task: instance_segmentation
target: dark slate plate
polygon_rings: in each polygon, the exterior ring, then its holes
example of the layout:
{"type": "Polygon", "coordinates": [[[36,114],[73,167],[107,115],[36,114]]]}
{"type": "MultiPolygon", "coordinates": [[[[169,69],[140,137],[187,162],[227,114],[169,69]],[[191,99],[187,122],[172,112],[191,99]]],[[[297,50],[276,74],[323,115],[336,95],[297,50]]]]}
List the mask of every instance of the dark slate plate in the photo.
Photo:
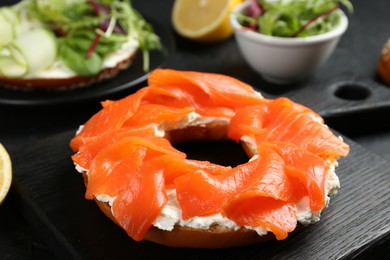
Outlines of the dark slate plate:
{"type": "MultiPolygon", "coordinates": [[[[390,252],[381,245],[390,241],[390,164],[379,157],[366,151],[358,145],[347,139],[351,147],[351,154],[346,158],[341,160],[337,170],[342,186],[338,194],[332,199],[329,207],[323,211],[321,221],[290,235],[288,239],[281,241],[273,241],[262,244],[230,249],[216,250],[185,249],[165,247],[148,242],[134,242],[127,235],[100,212],[95,203],[84,199],[85,190],[82,178],[75,170],[70,158],[71,154],[68,144],[74,133],[70,131],[24,147],[16,151],[10,151],[14,167],[14,188],[20,197],[19,206],[30,223],[59,258],[68,259],[236,259],[339,259],[371,255],[379,257],[390,252]]],[[[235,152],[235,148],[225,145],[219,146],[221,156],[229,150],[235,152]]],[[[193,150],[194,156],[199,156],[199,147],[193,150]]],[[[191,147],[186,150],[192,156],[191,147]]]]}

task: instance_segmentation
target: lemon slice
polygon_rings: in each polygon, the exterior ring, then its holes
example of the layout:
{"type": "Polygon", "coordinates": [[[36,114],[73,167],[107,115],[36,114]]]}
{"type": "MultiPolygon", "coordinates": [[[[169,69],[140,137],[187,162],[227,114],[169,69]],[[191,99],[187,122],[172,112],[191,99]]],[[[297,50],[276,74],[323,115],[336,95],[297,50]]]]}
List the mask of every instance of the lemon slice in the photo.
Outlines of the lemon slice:
{"type": "Polygon", "coordinates": [[[175,30],[179,35],[189,39],[201,42],[214,42],[226,39],[232,35],[233,31],[229,22],[229,14],[235,6],[242,2],[242,0],[175,0],[172,11],[172,23],[175,30]]]}
{"type": "Polygon", "coordinates": [[[0,204],[5,198],[10,188],[12,180],[12,171],[11,160],[8,153],[2,144],[0,142],[0,204]]]}

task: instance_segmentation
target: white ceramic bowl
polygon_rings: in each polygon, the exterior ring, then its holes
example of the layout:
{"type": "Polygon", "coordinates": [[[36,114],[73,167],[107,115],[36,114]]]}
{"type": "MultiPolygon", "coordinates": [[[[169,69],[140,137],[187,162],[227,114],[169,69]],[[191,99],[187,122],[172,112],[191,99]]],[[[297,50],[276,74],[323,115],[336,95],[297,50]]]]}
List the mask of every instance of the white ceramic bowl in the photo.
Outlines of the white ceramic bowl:
{"type": "Polygon", "coordinates": [[[301,80],[310,74],[317,68],[327,60],[334,50],[340,38],[346,30],[348,26],[348,20],[345,14],[339,9],[341,17],[339,25],[331,31],[318,35],[300,38],[288,38],[269,36],[258,33],[244,28],[238,21],[234,13],[245,13],[251,3],[247,2],[243,2],[235,8],[230,16],[230,23],[234,31],[234,35],[240,51],[245,59],[251,67],[268,81],[280,84],[286,84],[301,80]]]}

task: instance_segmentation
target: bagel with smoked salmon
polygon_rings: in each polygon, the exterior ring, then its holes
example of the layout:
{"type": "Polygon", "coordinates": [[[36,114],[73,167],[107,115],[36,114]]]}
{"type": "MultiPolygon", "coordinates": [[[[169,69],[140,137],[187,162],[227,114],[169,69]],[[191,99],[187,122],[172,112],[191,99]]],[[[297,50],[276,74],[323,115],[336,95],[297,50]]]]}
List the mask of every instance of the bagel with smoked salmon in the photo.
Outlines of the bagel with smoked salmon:
{"type": "Polygon", "coordinates": [[[103,108],[85,123],[70,142],[70,146],[75,153],[72,158],[77,170],[82,173],[86,187],[85,197],[95,201],[103,212],[136,241],[147,240],[174,247],[221,248],[245,245],[273,239],[282,240],[299,227],[319,221],[321,212],[329,203],[330,196],[334,195],[340,186],[335,170],[339,158],[347,156],[350,147],[323,123],[323,119],[315,112],[286,98],[267,99],[248,85],[234,78],[219,74],[163,69],[156,69],[150,74],[147,86],[128,96],[116,101],[109,100],[102,102],[103,108]],[[176,149],[172,144],[189,141],[227,139],[240,142],[248,155],[248,161],[235,167],[218,165],[210,162],[188,159],[186,154],[176,149]]]}
{"type": "Polygon", "coordinates": [[[59,90],[90,86],[95,83],[115,77],[119,72],[128,68],[136,56],[138,52],[142,52],[145,72],[149,70],[149,52],[153,50],[160,50],[162,47],[158,36],[153,32],[153,28],[144,19],[127,1],[114,0],[106,1],[96,0],[66,1],[59,3],[53,0],[46,1],[30,0],[25,0],[15,5],[0,8],[0,37],[0,85],[22,89],[36,89],[59,90]]]}

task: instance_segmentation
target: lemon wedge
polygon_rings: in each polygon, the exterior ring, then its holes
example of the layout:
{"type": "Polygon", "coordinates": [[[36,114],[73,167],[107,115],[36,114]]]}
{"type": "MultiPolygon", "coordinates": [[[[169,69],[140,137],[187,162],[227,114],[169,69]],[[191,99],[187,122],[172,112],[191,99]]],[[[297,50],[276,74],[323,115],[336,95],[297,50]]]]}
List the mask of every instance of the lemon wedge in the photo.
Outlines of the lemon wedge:
{"type": "Polygon", "coordinates": [[[234,33],[229,22],[229,16],[233,8],[243,1],[241,0],[175,0],[172,11],[172,23],[175,30],[178,34],[186,38],[200,42],[214,42],[221,41],[230,37],[234,33]]]}
{"type": "Polygon", "coordinates": [[[12,169],[10,156],[2,144],[0,142],[0,204],[5,198],[10,188],[12,180],[12,169]]]}

